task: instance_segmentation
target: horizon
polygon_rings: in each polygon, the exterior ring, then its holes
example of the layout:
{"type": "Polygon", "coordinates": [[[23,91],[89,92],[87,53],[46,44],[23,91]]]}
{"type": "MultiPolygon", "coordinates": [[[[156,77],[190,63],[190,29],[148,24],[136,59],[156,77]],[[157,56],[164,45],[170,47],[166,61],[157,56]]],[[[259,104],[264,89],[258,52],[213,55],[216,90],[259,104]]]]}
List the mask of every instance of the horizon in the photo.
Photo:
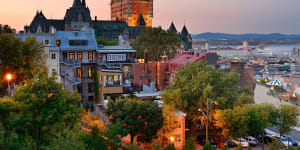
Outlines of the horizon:
{"type": "MultiPolygon", "coordinates": [[[[154,0],[154,9],[153,26],[160,26],[165,29],[168,28],[172,21],[173,20],[178,31],[181,31],[184,24],[187,26],[188,31],[192,34],[198,34],[210,32],[213,33],[238,34],[270,34],[274,33],[287,34],[300,34],[300,30],[298,28],[300,25],[300,15],[299,17],[300,10],[296,7],[300,5],[300,1],[294,0],[290,0],[287,4],[285,0],[266,0],[253,2],[253,0],[243,0],[243,2],[236,0],[219,1],[215,0],[188,0],[188,2],[180,0],[154,0]],[[173,7],[169,7],[171,2],[173,7]]],[[[0,24],[7,24],[18,31],[23,30],[24,25],[30,24],[37,10],[42,10],[45,16],[52,19],[62,19],[64,16],[66,11],[72,4],[73,0],[51,0],[46,1],[24,0],[11,0],[9,1],[4,1],[0,7],[0,24]],[[56,5],[59,1],[59,6],[56,5]]],[[[87,5],[90,9],[92,18],[96,15],[99,20],[110,20],[110,9],[109,4],[110,0],[87,0],[87,5]]]]}

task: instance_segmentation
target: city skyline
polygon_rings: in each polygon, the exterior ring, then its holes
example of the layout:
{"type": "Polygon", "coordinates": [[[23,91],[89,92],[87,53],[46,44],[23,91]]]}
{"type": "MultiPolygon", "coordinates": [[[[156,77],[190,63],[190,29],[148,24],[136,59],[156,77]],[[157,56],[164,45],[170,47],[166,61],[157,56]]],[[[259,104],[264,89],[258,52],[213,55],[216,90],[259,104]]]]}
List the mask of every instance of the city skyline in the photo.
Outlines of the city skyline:
{"type": "MultiPolygon", "coordinates": [[[[253,2],[253,0],[228,0],[224,1],[212,0],[188,0],[184,1],[180,0],[156,0],[154,3],[154,11],[153,26],[161,26],[166,29],[173,20],[178,30],[180,31],[185,23],[192,34],[207,32],[238,33],[273,33],[296,34],[300,34],[300,30],[298,28],[300,25],[300,16],[298,15],[300,12],[296,7],[300,5],[300,1],[295,0],[291,0],[287,3],[283,0],[266,0],[253,2]]],[[[0,24],[8,24],[18,30],[23,30],[23,26],[30,23],[37,10],[42,10],[47,18],[62,19],[65,13],[66,9],[72,5],[72,0],[51,0],[46,1],[28,0],[12,0],[8,1],[4,1],[0,7],[0,24]],[[56,4],[60,2],[58,7],[56,4]]],[[[109,4],[110,0],[87,0],[87,4],[91,11],[91,17],[97,16],[99,20],[110,20],[110,8],[109,4]]]]}

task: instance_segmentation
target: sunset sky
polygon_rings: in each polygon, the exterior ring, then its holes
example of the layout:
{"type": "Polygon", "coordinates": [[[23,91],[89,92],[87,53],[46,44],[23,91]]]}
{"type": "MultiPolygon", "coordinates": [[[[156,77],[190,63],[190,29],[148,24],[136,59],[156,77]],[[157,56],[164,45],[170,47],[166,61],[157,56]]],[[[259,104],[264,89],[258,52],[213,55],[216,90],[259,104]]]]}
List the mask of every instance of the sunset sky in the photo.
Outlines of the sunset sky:
{"type": "MultiPolygon", "coordinates": [[[[191,33],[213,32],[234,33],[277,33],[300,34],[300,0],[154,0],[154,18],[153,22],[154,26],[160,26],[167,28],[172,20],[173,20],[178,30],[181,30],[185,20],[187,27],[191,33]]],[[[66,9],[72,5],[73,0],[1,0],[0,11],[0,24],[8,24],[18,30],[23,30],[23,26],[26,24],[30,24],[37,10],[42,10],[47,18],[60,19],[64,17],[66,9]]],[[[110,8],[109,4],[110,0],[86,0],[91,12],[91,17],[98,16],[98,20],[110,20],[110,8]]]]}

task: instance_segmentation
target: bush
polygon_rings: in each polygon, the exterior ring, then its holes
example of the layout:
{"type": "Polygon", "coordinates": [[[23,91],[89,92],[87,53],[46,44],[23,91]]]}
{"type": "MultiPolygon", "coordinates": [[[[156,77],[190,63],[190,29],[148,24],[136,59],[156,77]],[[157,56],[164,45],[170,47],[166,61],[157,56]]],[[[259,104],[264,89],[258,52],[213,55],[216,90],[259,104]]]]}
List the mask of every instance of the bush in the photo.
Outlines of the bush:
{"type": "Polygon", "coordinates": [[[240,145],[238,145],[236,149],[237,150],[244,150],[244,148],[240,145]]]}
{"type": "Polygon", "coordinates": [[[173,144],[168,144],[166,148],[163,150],[176,150],[174,144],[172,143],[173,144]]]}
{"type": "Polygon", "coordinates": [[[222,148],[221,146],[221,150],[229,150],[231,149],[227,146],[223,146],[222,148]]]}
{"type": "Polygon", "coordinates": [[[204,148],[203,146],[203,150],[215,150],[217,149],[208,143],[205,143],[204,148]]]}
{"type": "Polygon", "coordinates": [[[191,137],[188,141],[187,139],[183,148],[183,150],[196,150],[195,140],[192,138],[191,137]]]}

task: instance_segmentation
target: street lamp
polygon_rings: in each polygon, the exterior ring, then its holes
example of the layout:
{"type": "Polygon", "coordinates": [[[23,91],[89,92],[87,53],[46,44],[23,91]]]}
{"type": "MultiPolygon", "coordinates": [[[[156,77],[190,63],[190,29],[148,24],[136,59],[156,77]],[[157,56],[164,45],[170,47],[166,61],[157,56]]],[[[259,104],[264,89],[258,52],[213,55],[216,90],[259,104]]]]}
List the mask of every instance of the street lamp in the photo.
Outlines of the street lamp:
{"type": "MultiPolygon", "coordinates": [[[[208,144],[208,136],[209,122],[209,107],[210,103],[209,102],[209,98],[207,98],[207,114],[206,114],[200,109],[197,110],[202,113],[206,120],[206,141],[208,144]]],[[[217,101],[216,103],[215,101],[214,104],[218,105],[217,101]]]]}
{"type": "Polygon", "coordinates": [[[10,83],[9,83],[12,78],[12,75],[10,73],[6,75],[6,78],[8,82],[8,95],[10,98],[10,83]]]}
{"type": "Polygon", "coordinates": [[[175,142],[174,141],[174,137],[172,135],[170,138],[171,143],[175,142]]]}

